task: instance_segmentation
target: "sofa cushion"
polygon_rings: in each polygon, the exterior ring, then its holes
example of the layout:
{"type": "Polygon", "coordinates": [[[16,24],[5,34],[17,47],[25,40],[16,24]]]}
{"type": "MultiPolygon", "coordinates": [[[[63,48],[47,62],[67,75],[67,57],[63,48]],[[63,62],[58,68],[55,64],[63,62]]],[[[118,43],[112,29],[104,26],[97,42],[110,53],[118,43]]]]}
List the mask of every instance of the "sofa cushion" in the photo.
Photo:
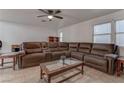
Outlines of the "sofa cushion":
{"type": "Polygon", "coordinates": [[[41,46],[42,46],[40,42],[24,42],[23,44],[23,48],[26,49],[30,49],[41,48],[41,46]]]}
{"type": "Polygon", "coordinates": [[[108,69],[107,66],[102,66],[94,64],[88,63],[89,62],[85,63],[85,65],[95,68],[99,70],[107,73],[108,69]]]}
{"type": "Polygon", "coordinates": [[[114,44],[93,44],[92,51],[91,49],[91,54],[97,55],[100,56],[105,56],[103,55],[107,54],[113,53],[114,48],[114,44]]]}
{"type": "Polygon", "coordinates": [[[23,68],[32,66],[36,66],[41,65],[39,64],[45,62],[45,53],[34,53],[32,54],[28,54],[23,57],[22,56],[22,60],[21,67],[23,68]]]}
{"type": "Polygon", "coordinates": [[[61,42],[57,44],[60,46],[58,47],[68,47],[68,43],[61,42]]]}
{"type": "Polygon", "coordinates": [[[49,42],[51,43],[48,43],[49,50],[52,52],[54,52],[59,51],[58,44],[59,43],[55,43],[49,42]]]}
{"type": "Polygon", "coordinates": [[[46,59],[45,58],[45,53],[34,53],[32,54],[28,54],[22,58],[24,59],[22,60],[28,60],[26,61],[31,62],[32,61],[33,62],[35,60],[40,60],[38,61],[46,59]]]}
{"type": "Polygon", "coordinates": [[[87,55],[85,56],[84,57],[85,63],[88,63],[101,66],[107,67],[107,60],[103,57],[92,55],[87,55]]]}
{"type": "Polygon", "coordinates": [[[57,43],[59,44],[59,49],[58,47],[59,51],[67,51],[68,49],[68,43],[60,42],[61,43],[57,43]]]}
{"type": "Polygon", "coordinates": [[[42,51],[41,48],[36,48],[38,49],[27,49],[25,50],[26,54],[39,53],[43,52],[42,51]]]}
{"type": "Polygon", "coordinates": [[[51,52],[55,52],[59,51],[59,48],[49,48],[50,53],[51,52]]]}
{"type": "Polygon", "coordinates": [[[70,57],[71,56],[71,52],[69,51],[63,51],[66,57],[70,57]]]}
{"type": "Polygon", "coordinates": [[[51,48],[57,48],[58,47],[58,43],[54,43],[50,42],[49,44],[48,42],[48,47],[51,48]]]}
{"type": "Polygon", "coordinates": [[[65,47],[60,47],[59,46],[58,51],[67,51],[69,49],[65,47]]]}
{"type": "Polygon", "coordinates": [[[69,51],[77,51],[78,47],[78,43],[69,43],[69,51]]]}
{"type": "Polygon", "coordinates": [[[52,55],[55,56],[60,56],[66,54],[63,52],[58,52],[60,51],[56,52],[53,52],[52,55]]]}
{"type": "Polygon", "coordinates": [[[80,60],[83,60],[84,54],[85,53],[77,52],[71,52],[71,57],[76,58],[80,60]]]}
{"type": "Polygon", "coordinates": [[[66,54],[63,52],[52,52],[52,60],[55,60],[60,59],[61,56],[66,54]]]}
{"type": "Polygon", "coordinates": [[[86,53],[90,53],[91,49],[91,43],[80,43],[79,46],[78,51],[81,52],[86,53]]]}

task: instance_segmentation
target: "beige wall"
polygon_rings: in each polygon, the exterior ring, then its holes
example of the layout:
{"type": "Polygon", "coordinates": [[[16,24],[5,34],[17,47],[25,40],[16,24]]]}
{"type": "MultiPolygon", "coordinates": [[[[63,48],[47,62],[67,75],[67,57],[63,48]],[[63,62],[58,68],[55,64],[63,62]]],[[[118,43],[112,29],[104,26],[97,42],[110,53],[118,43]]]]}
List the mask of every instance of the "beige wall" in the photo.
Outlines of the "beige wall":
{"type": "MultiPolygon", "coordinates": [[[[124,19],[124,10],[120,10],[122,11],[117,12],[104,16],[90,20],[76,24],[73,25],[68,27],[62,28],[58,30],[58,34],[61,32],[63,32],[64,38],[63,36],[63,41],[68,42],[68,41],[71,42],[76,42],[74,41],[79,42],[92,42],[93,40],[93,33],[92,35],[93,31],[93,27],[95,24],[99,24],[107,22],[111,22],[112,24],[112,33],[116,32],[115,31],[115,27],[114,24],[115,26],[115,21],[117,20],[124,19]]],[[[124,48],[122,48],[124,47],[120,48],[121,54],[122,55],[124,56],[124,48]]],[[[114,39],[115,37],[113,33],[112,41],[113,43],[115,39],[114,39]]]]}
{"type": "Polygon", "coordinates": [[[14,44],[21,44],[23,42],[30,41],[28,42],[32,41],[30,42],[35,41],[46,41],[48,40],[48,36],[55,36],[57,35],[57,31],[52,30],[50,29],[38,27],[29,25],[26,25],[13,23],[0,21],[0,40],[4,41],[3,42],[3,46],[1,52],[10,52],[11,50],[11,45],[14,44]]]}
{"type": "Polygon", "coordinates": [[[76,42],[92,42],[92,38],[91,34],[92,36],[92,31],[90,31],[92,27],[89,23],[90,22],[84,22],[82,23],[76,24],[72,26],[64,28],[59,30],[59,32],[63,32],[63,37],[64,35],[63,41],[69,42],[73,42],[71,41],[76,42]]]}

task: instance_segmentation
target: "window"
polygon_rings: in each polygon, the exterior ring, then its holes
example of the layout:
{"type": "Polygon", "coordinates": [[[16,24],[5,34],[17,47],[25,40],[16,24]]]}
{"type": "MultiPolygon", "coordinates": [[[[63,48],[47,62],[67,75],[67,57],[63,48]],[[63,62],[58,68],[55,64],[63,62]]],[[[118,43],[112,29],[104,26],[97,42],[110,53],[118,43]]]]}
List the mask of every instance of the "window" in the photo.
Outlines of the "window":
{"type": "Polygon", "coordinates": [[[63,42],[63,33],[61,31],[59,34],[60,42],[63,42]]]}
{"type": "Polygon", "coordinates": [[[119,20],[121,21],[116,21],[116,44],[120,46],[124,46],[124,20],[119,20]]]}
{"type": "Polygon", "coordinates": [[[106,24],[95,25],[94,28],[94,35],[93,33],[94,37],[93,36],[94,39],[94,43],[111,43],[111,23],[104,23],[106,24]]]}

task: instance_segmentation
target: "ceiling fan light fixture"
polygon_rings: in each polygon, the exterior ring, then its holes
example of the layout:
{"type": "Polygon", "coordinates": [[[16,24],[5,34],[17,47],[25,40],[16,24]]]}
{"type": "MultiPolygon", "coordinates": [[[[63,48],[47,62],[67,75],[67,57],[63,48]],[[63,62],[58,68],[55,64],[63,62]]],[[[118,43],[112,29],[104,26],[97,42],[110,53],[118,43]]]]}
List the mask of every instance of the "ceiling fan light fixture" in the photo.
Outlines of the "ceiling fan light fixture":
{"type": "Polygon", "coordinates": [[[53,19],[53,15],[48,15],[49,20],[50,19],[53,19]]]}

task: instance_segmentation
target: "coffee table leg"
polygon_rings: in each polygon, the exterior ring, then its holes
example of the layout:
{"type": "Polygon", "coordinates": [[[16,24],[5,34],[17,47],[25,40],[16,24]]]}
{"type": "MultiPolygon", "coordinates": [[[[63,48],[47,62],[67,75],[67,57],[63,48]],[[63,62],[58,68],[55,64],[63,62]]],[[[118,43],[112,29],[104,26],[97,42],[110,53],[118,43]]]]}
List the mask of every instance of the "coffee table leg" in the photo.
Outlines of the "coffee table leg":
{"type": "Polygon", "coordinates": [[[48,83],[51,83],[51,77],[48,77],[48,83]]]}
{"type": "Polygon", "coordinates": [[[83,69],[84,65],[82,63],[81,70],[82,75],[84,73],[83,69]]]}
{"type": "Polygon", "coordinates": [[[120,64],[121,65],[119,60],[117,63],[117,76],[120,76],[120,66],[121,68],[120,64]]]}
{"type": "Polygon", "coordinates": [[[121,71],[123,71],[123,63],[121,63],[121,71]]]}
{"type": "Polygon", "coordinates": [[[42,74],[43,76],[42,68],[40,74],[40,79],[42,79],[42,74]]]}
{"type": "Polygon", "coordinates": [[[116,61],[116,76],[118,76],[118,61],[116,61]]]}
{"type": "Polygon", "coordinates": [[[4,63],[4,59],[2,57],[1,61],[1,65],[2,67],[4,63]]]}
{"type": "Polygon", "coordinates": [[[16,56],[16,62],[18,70],[19,68],[19,55],[16,56]]]}
{"type": "Polygon", "coordinates": [[[13,57],[13,70],[15,70],[16,58],[17,57],[13,57]]]}

